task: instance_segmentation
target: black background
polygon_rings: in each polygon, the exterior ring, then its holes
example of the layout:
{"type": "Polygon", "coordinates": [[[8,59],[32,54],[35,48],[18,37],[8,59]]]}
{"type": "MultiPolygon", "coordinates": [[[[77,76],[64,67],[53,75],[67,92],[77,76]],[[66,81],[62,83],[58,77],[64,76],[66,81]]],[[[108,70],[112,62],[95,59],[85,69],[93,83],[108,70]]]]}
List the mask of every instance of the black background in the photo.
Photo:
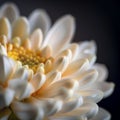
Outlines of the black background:
{"type": "MultiPolygon", "coordinates": [[[[15,3],[16,3],[20,10],[21,15],[23,15],[28,16],[34,9],[38,8],[47,9],[45,10],[49,13],[50,17],[51,15],[52,23],[54,22],[60,17],[66,14],[71,14],[76,18],[77,28],[76,33],[74,39],[77,42],[85,40],[95,40],[97,44],[98,48],[97,57],[97,62],[106,64],[109,70],[109,74],[108,81],[113,81],[116,85],[114,93],[108,98],[105,99],[101,102],[98,104],[108,110],[112,115],[112,120],[116,120],[120,119],[119,116],[118,118],[119,113],[117,113],[120,107],[120,91],[119,62],[119,50],[120,30],[120,4],[116,1],[110,1],[112,0],[107,1],[103,0],[95,1],[88,0],[90,1],[79,1],[79,2],[75,0],[69,1],[71,0],[31,0],[18,0],[20,1],[14,0],[10,0],[15,3]]],[[[7,1],[4,0],[0,0],[0,6],[7,1]]]]}

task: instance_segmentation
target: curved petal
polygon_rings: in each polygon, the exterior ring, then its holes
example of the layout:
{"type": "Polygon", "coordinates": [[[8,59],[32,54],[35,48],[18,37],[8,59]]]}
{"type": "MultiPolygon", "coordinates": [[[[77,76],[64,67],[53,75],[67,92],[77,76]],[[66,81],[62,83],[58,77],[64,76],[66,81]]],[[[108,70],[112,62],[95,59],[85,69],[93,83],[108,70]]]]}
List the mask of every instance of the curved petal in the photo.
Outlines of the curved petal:
{"type": "Polygon", "coordinates": [[[48,33],[44,41],[43,46],[47,46],[48,44],[54,49],[53,53],[54,51],[53,55],[55,55],[57,50],[59,50],[64,46],[71,41],[74,34],[75,28],[75,23],[74,19],[71,15],[67,15],[63,17],[57,21],[48,33]]]}
{"type": "Polygon", "coordinates": [[[44,37],[48,31],[49,30],[51,25],[51,21],[49,16],[46,11],[39,9],[37,9],[33,11],[30,15],[28,19],[29,19],[30,24],[31,28],[31,32],[33,32],[35,29],[40,28],[42,30],[44,37]]]}
{"type": "Polygon", "coordinates": [[[30,81],[34,88],[36,90],[40,89],[45,82],[46,80],[46,76],[45,75],[40,73],[36,73],[30,81]]]}
{"type": "Polygon", "coordinates": [[[99,110],[96,116],[89,120],[110,120],[111,118],[111,117],[110,113],[102,108],[99,108],[99,110]]]}
{"type": "Polygon", "coordinates": [[[12,108],[17,117],[22,120],[32,120],[30,119],[34,120],[32,119],[37,120],[42,120],[44,115],[43,109],[41,108],[39,108],[35,106],[32,104],[19,102],[15,102],[12,104],[12,108]]]}
{"type": "Polygon", "coordinates": [[[8,81],[12,74],[15,68],[15,64],[13,60],[12,62],[12,60],[5,56],[0,55],[0,68],[1,66],[0,71],[0,83],[3,84],[7,81],[8,81]]]}
{"type": "Polygon", "coordinates": [[[27,19],[28,18],[22,17],[21,17],[16,20],[15,21],[13,25],[12,37],[21,37],[19,38],[24,39],[28,37],[29,33],[29,23],[27,19]]]}
{"type": "Polygon", "coordinates": [[[0,109],[5,108],[3,107],[8,107],[10,105],[14,98],[15,92],[12,90],[8,88],[6,89],[3,88],[2,91],[0,88],[0,109]]]}
{"type": "Polygon", "coordinates": [[[7,18],[3,17],[4,18],[0,18],[0,36],[3,35],[7,36],[9,39],[11,36],[11,26],[7,18]]]}
{"type": "Polygon", "coordinates": [[[95,89],[93,88],[101,90],[104,94],[104,98],[110,96],[114,90],[115,85],[113,84],[115,83],[109,82],[95,82],[94,84],[89,87],[91,88],[95,89]]]}
{"type": "Polygon", "coordinates": [[[7,52],[6,48],[2,45],[0,45],[0,55],[4,55],[7,56],[7,52]]]}
{"type": "Polygon", "coordinates": [[[40,29],[36,29],[32,34],[30,38],[31,46],[32,51],[33,50],[37,50],[40,49],[41,43],[42,45],[43,36],[42,31],[40,29]]]}
{"type": "Polygon", "coordinates": [[[62,109],[60,112],[65,113],[65,112],[69,112],[73,110],[78,108],[79,107],[83,104],[83,98],[81,96],[77,98],[75,97],[71,99],[66,101],[67,102],[64,102],[62,109]]]}
{"type": "Polygon", "coordinates": [[[0,10],[0,17],[7,17],[11,23],[13,23],[15,19],[16,20],[19,16],[19,10],[17,6],[13,3],[9,2],[10,3],[6,3],[3,5],[2,6],[0,10]]]}
{"type": "Polygon", "coordinates": [[[98,77],[97,81],[105,81],[107,79],[108,75],[108,71],[105,65],[96,63],[93,67],[94,68],[98,71],[98,77]]]}
{"type": "Polygon", "coordinates": [[[101,90],[91,89],[87,89],[83,90],[80,90],[76,93],[83,97],[83,100],[84,98],[86,102],[87,101],[91,100],[97,103],[98,102],[103,98],[103,92],[99,91],[101,90]]]}

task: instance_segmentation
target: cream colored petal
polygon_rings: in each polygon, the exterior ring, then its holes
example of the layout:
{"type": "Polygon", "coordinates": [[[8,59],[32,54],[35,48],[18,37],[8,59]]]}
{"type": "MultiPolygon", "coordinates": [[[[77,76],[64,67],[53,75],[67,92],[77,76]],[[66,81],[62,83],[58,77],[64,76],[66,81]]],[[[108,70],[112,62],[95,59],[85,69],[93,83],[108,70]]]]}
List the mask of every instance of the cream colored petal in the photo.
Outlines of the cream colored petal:
{"type": "Polygon", "coordinates": [[[96,53],[96,45],[95,41],[83,41],[85,42],[81,42],[79,45],[79,52],[87,53],[94,54],[96,53]]]}
{"type": "Polygon", "coordinates": [[[13,23],[15,19],[16,20],[19,16],[19,11],[17,6],[13,3],[9,2],[10,3],[6,3],[3,5],[2,6],[0,10],[0,17],[7,17],[11,23],[13,23]]]}
{"type": "Polygon", "coordinates": [[[90,101],[88,100],[92,101],[91,100],[97,103],[103,98],[103,92],[99,91],[101,90],[91,89],[84,89],[86,90],[81,90],[76,93],[78,94],[84,98],[85,100],[86,101],[90,101]]]}
{"type": "Polygon", "coordinates": [[[4,89],[0,90],[0,109],[4,109],[2,108],[7,107],[10,105],[14,98],[15,92],[12,90],[8,88],[6,89],[4,89]]]}
{"type": "Polygon", "coordinates": [[[0,68],[1,66],[0,71],[0,83],[3,84],[7,81],[8,81],[12,74],[14,70],[15,66],[15,65],[14,61],[13,61],[5,56],[0,55],[0,68]]]}
{"type": "Polygon", "coordinates": [[[9,87],[15,91],[15,94],[16,98],[21,100],[22,99],[25,97],[27,97],[33,92],[33,88],[31,84],[28,83],[28,81],[30,73],[26,70],[22,68],[20,69],[16,72],[15,76],[13,76],[13,77],[9,82],[9,87]]]}
{"type": "Polygon", "coordinates": [[[102,108],[99,108],[99,110],[96,116],[89,120],[110,120],[111,118],[111,117],[110,113],[102,108]]]}
{"type": "Polygon", "coordinates": [[[69,49],[67,49],[62,51],[54,58],[58,59],[59,57],[63,57],[64,56],[68,57],[69,61],[70,62],[72,58],[72,51],[69,49]]]}
{"type": "Polygon", "coordinates": [[[47,79],[46,77],[46,81],[45,85],[49,85],[52,84],[57,81],[61,80],[61,72],[55,71],[49,73],[46,75],[47,79]]]}
{"type": "Polygon", "coordinates": [[[75,28],[75,23],[74,19],[71,15],[67,15],[63,17],[57,21],[48,33],[44,41],[43,46],[47,46],[48,44],[52,47],[54,51],[53,50],[53,54],[54,56],[57,52],[56,51],[60,50],[60,49],[71,41],[74,34],[75,28]]]}
{"type": "Polygon", "coordinates": [[[98,76],[98,72],[96,70],[92,69],[91,70],[85,71],[85,72],[81,74],[81,78],[79,78],[79,82],[80,88],[85,88],[83,87],[88,86],[92,84],[96,81],[98,76]]]}
{"type": "Polygon", "coordinates": [[[81,96],[77,98],[75,97],[69,100],[66,100],[66,102],[64,102],[62,109],[60,112],[65,113],[65,112],[69,112],[73,110],[78,108],[79,107],[83,104],[83,98],[81,96]]]}
{"type": "Polygon", "coordinates": [[[16,114],[19,119],[24,120],[32,120],[30,119],[35,120],[42,120],[44,115],[44,113],[42,109],[43,108],[39,108],[35,106],[32,104],[25,103],[19,102],[14,102],[12,105],[13,110],[15,114],[16,114]]]}
{"type": "Polygon", "coordinates": [[[35,29],[40,28],[42,30],[44,37],[48,31],[49,30],[51,25],[51,21],[49,16],[46,11],[39,9],[37,9],[33,11],[30,15],[28,19],[29,19],[30,24],[31,28],[31,32],[33,32],[35,29]]]}
{"type": "MultiPolygon", "coordinates": [[[[74,118],[76,119],[74,120],[78,120],[76,118],[81,118],[83,116],[89,117],[87,118],[89,119],[96,115],[98,111],[98,107],[97,104],[91,102],[89,103],[85,103],[80,107],[79,108],[69,112],[62,114],[64,113],[60,114],[59,113],[53,116],[55,118],[65,118],[63,120],[66,118],[74,118]]],[[[71,119],[73,120],[75,119],[71,119]]]]}
{"type": "Polygon", "coordinates": [[[57,82],[56,82],[50,86],[46,89],[44,91],[44,96],[47,97],[60,98],[65,99],[71,97],[76,89],[78,88],[78,81],[70,79],[65,79],[61,80],[57,82]]]}
{"type": "Polygon", "coordinates": [[[45,75],[40,73],[36,73],[30,81],[34,88],[36,90],[40,89],[45,82],[46,80],[46,76],[45,75]]]}
{"type": "Polygon", "coordinates": [[[13,25],[12,37],[20,37],[22,40],[28,37],[29,33],[29,25],[28,21],[25,17],[21,17],[16,20],[15,21],[13,25]]]}
{"type": "Polygon", "coordinates": [[[98,77],[97,81],[105,81],[107,79],[108,75],[108,71],[105,65],[97,63],[92,67],[95,68],[98,72],[98,77]]]}
{"type": "Polygon", "coordinates": [[[2,45],[0,45],[0,54],[3,55],[7,56],[7,52],[4,46],[2,45]]]}
{"type": "Polygon", "coordinates": [[[89,63],[88,59],[79,59],[77,60],[76,60],[69,64],[69,65],[65,71],[64,70],[63,76],[66,76],[71,75],[77,72],[81,72],[85,70],[89,67],[89,63]]]}
{"type": "Polygon", "coordinates": [[[44,57],[49,58],[52,54],[52,48],[48,45],[41,50],[41,55],[44,57]]]}
{"type": "Polygon", "coordinates": [[[65,57],[61,57],[57,59],[53,65],[53,71],[56,71],[54,70],[59,71],[63,73],[67,67],[69,63],[69,58],[64,56],[65,57]]]}
{"type": "Polygon", "coordinates": [[[36,50],[40,49],[41,44],[43,39],[43,35],[41,30],[40,29],[36,29],[32,34],[30,38],[31,45],[31,49],[36,50]]]}
{"type": "Polygon", "coordinates": [[[7,18],[3,17],[4,18],[0,18],[0,35],[6,35],[9,39],[11,36],[11,27],[9,22],[7,18]]]}
{"type": "Polygon", "coordinates": [[[115,83],[109,82],[96,82],[92,85],[91,86],[90,88],[93,88],[101,90],[104,94],[104,98],[109,96],[113,93],[115,85],[113,84],[115,83]]]}

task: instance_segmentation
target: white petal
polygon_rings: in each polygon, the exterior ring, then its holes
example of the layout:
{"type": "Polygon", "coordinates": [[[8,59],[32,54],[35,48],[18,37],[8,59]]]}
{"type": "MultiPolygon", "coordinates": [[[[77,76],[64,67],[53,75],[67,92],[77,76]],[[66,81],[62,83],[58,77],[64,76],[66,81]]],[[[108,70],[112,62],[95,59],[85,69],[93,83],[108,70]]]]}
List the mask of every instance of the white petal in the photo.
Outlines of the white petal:
{"type": "Polygon", "coordinates": [[[0,83],[4,83],[3,84],[7,81],[8,81],[12,74],[14,70],[15,66],[15,65],[14,61],[13,61],[5,56],[0,55],[0,68],[1,66],[0,71],[0,83]]]}
{"type": "Polygon", "coordinates": [[[22,99],[25,97],[27,98],[33,91],[32,85],[28,84],[29,77],[30,73],[26,70],[22,68],[20,69],[16,72],[15,76],[13,76],[13,77],[9,82],[9,84],[10,88],[14,90],[15,92],[15,94],[16,98],[21,100],[22,99]]]}
{"type": "Polygon", "coordinates": [[[97,103],[98,102],[103,98],[103,92],[99,91],[101,90],[91,89],[84,89],[86,90],[82,90],[78,91],[78,94],[82,96],[85,100],[86,101],[92,100],[93,101],[97,103]]]}
{"type": "Polygon", "coordinates": [[[43,108],[39,108],[31,104],[19,102],[14,102],[12,105],[13,110],[15,114],[16,114],[19,119],[24,120],[32,120],[30,119],[38,120],[42,120],[44,113],[42,109],[43,108]]]}
{"type": "Polygon", "coordinates": [[[15,21],[13,25],[12,37],[21,37],[19,38],[24,39],[28,37],[29,31],[29,25],[28,21],[25,17],[21,17],[15,21]]]}
{"type": "Polygon", "coordinates": [[[15,92],[12,90],[8,88],[6,89],[2,89],[0,92],[0,109],[5,108],[3,107],[8,107],[11,103],[14,98],[15,92]]]}
{"type": "Polygon", "coordinates": [[[86,71],[80,75],[82,77],[79,78],[79,82],[80,88],[83,88],[92,84],[96,81],[98,76],[98,72],[96,70],[92,69],[87,71],[86,71]]]}
{"type": "MultiPolygon", "coordinates": [[[[81,106],[80,107],[80,108],[74,110],[63,114],[64,113],[60,114],[62,113],[59,114],[59,113],[55,115],[54,114],[54,118],[60,118],[58,117],[65,118],[63,120],[65,120],[66,117],[67,118],[74,118],[76,119],[75,120],[78,120],[76,118],[80,119],[78,118],[82,118],[80,117],[84,116],[88,117],[88,119],[96,115],[98,111],[98,107],[97,104],[93,103],[85,103],[81,106]]],[[[74,120],[75,119],[72,119],[70,120],[74,120]]]]}
{"type": "Polygon", "coordinates": [[[7,17],[12,24],[13,22],[13,21],[19,17],[19,10],[17,6],[13,3],[4,3],[6,4],[2,5],[0,12],[0,17],[7,17]]]}
{"type": "Polygon", "coordinates": [[[85,70],[89,67],[89,63],[88,59],[80,59],[76,60],[69,64],[69,65],[63,74],[64,76],[69,75],[71,75],[77,72],[81,72],[85,70]]]}
{"type": "Polygon", "coordinates": [[[0,54],[3,55],[7,56],[7,52],[4,46],[2,45],[0,45],[0,54]]]}
{"type": "Polygon", "coordinates": [[[93,118],[89,120],[110,120],[111,118],[111,117],[110,113],[102,108],[99,108],[98,114],[93,118]]]}
{"type": "Polygon", "coordinates": [[[33,85],[35,90],[36,90],[40,89],[45,82],[46,80],[46,76],[45,75],[40,73],[36,73],[30,81],[32,85],[33,85]]]}
{"type": "Polygon", "coordinates": [[[31,49],[35,50],[40,49],[41,43],[42,43],[43,35],[41,30],[40,29],[36,29],[32,34],[30,39],[31,45],[31,49]]]}
{"type": "Polygon", "coordinates": [[[69,58],[65,56],[64,57],[58,58],[58,61],[57,59],[53,65],[53,70],[57,71],[64,72],[67,67],[69,63],[69,58]]]}
{"type": "Polygon", "coordinates": [[[48,33],[47,37],[46,37],[44,42],[43,45],[44,46],[46,46],[48,44],[52,47],[54,51],[52,52],[54,52],[53,55],[55,55],[57,50],[59,50],[64,46],[70,42],[74,34],[75,28],[74,18],[70,15],[67,15],[63,17],[57,21],[48,33]]]}
{"type": "Polygon", "coordinates": [[[79,48],[79,52],[82,53],[86,53],[95,54],[96,52],[96,45],[95,41],[83,41],[85,42],[81,42],[79,48]]]}
{"type": "Polygon", "coordinates": [[[111,95],[114,90],[114,86],[115,87],[114,83],[110,82],[95,82],[92,86],[91,84],[91,88],[99,89],[100,90],[104,93],[104,97],[107,97],[111,95]]]}
{"type": "Polygon", "coordinates": [[[0,35],[6,35],[9,39],[11,36],[11,27],[9,22],[8,19],[3,17],[4,18],[0,18],[0,35]]]}
{"type": "Polygon", "coordinates": [[[31,28],[31,32],[33,32],[35,29],[40,28],[42,31],[44,35],[45,36],[49,29],[51,25],[51,21],[50,18],[46,12],[46,11],[39,9],[34,10],[31,14],[30,13],[29,20],[31,28]]]}
{"type": "Polygon", "coordinates": [[[103,81],[107,79],[108,75],[108,71],[105,65],[96,63],[93,67],[94,68],[98,71],[98,77],[97,81],[103,81]]]}
{"type": "Polygon", "coordinates": [[[83,104],[83,100],[82,97],[76,98],[75,97],[71,99],[66,101],[67,102],[64,102],[62,109],[60,112],[64,112],[63,113],[71,111],[79,107],[83,104]]]}

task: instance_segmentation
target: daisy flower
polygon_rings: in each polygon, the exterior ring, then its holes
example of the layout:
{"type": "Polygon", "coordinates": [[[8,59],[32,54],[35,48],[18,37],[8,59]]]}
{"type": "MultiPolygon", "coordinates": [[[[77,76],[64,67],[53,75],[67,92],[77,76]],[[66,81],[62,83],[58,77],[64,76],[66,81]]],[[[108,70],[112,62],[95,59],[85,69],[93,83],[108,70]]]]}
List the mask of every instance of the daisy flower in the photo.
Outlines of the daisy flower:
{"type": "Polygon", "coordinates": [[[95,120],[110,119],[110,115],[107,111],[102,108],[99,108],[97,104],[101,99],[106,97],[110,95],[113,91],[114,87],[114,83],[109,83],[105,81],[108,75],[107,68],[102,64],[95,63],[96,59],[96,45],[94,41],[86,41],[78,43],[72,43],[71,41],[74,35],[75,29],[75,18],[71,15],[66,15],[56,21],[52,27],[49,15],[43,10],[39,9],[33,11],[28,18],[20,16],[20,13],[16,5],[12,3],[6,3],[1,7],[0,12],[0,119],[3,120],[18,120],[79,120],[95,120]]]}

